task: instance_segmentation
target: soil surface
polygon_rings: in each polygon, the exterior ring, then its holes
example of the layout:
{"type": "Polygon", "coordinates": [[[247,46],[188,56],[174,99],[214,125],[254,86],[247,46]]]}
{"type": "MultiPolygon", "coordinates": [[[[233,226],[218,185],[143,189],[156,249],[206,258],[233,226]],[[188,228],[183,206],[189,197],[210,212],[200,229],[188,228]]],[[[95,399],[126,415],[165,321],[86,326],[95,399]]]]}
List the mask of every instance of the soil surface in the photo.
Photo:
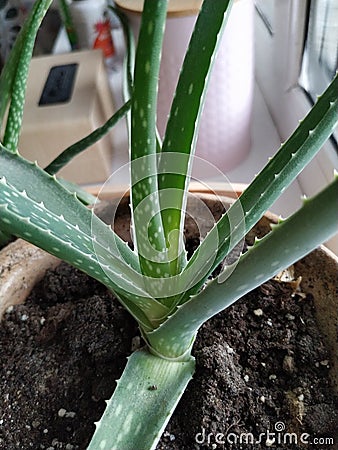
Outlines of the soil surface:
{"type": "MultiPolygon", "coordinates": [[[[298,449],[329,450],[337,448],[338,410],[329,380],[329,358],[315,322],[312,298],[295,291],[293,284],[272,280],[244,297],[234,305],[207,322],[199,332],[193,351],[196,361],[196,372],[181,400],[156,450],[230,449],[235,450],[298,449]]],[[[67,264],[62,264],[42,280],[24,304],[9,308],[0,326],[0,449],[7,450],[23,449],[70,450],[86,449],[94,430],[94,422],[99,420],[105,408],[105,400],[111,397],[115,387],[115,380],[121,376],[128,354],[142,344],[136,323],[103,286],[67,264]]]]}
{"type": "MultiPolygon", "coordinates": [[[[337,411],[328,378],[328,357],[314,319],[312,299],[293,294],[290,284],[272,281],[263,285],[224,312],[212,319],[201,329],[194,347],[197,369],[157,448],[169,450],[218,449],[335,449],[329,438],[337,439],[333,432],[337,429],[337,411]],[[327,439],[324,445],[312,444],[315,438],[327,439]],[[289,439],[299,442],[290,446],[289,439]]],[[[104,400],[111,396],[131,349],[138,344],[138,331],[135,323],[104,287],[66,264],[62,264],[39,284],[26,303],[9,309],[0,327],[0,448],[6,450],[23,449],[85,449],[94,430],[93,422],[98,420],[105,407],[104,400]]]]}

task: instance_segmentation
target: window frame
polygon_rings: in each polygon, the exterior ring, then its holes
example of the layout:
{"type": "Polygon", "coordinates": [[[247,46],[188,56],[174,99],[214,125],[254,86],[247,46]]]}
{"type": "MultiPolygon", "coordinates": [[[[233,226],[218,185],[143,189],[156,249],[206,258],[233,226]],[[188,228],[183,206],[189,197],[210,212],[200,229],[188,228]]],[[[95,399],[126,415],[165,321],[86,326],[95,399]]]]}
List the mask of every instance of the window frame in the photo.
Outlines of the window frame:
{"type": "MultiPolygon", "coordinates": [[[[300,2],[296,0],[269,0],[274,2],[274,28],[269,30],[263,22],[256,9],[255,21],[256,41],[256,78],[282,141],[288,137],[311,107],[309,97],[299,83],[308,15],[307,10],[307,1],[300,2]]],[[[299,181],[302,189],[304,185],[304,194],[311,195],[318,191],[318,189],[332,180],[334,168],[338,169],[338,158],[337,149],[334,142],[328,141],[306,171],[299,176],[299,181]],[[307,173],[313,173],[313,168],[319,177],[323,176],[323,182],[312,188],[313,178],[309,186],[307,173]]]]}
{"type": "MultiPolygon", "coordinates": [[[[261,0],[256,0],[255,27],[255,76],[282,142],[291,134],[299,122],[306,114],[311,106],[310,97],[301,86],[299,81],[301,73],[303,54],[307,29],[309,1],[287,0],[268,0],[274,4],[267,12],[273,13],[273,17],[265,16],[265,11],[260,8],[265,3],[259,4],[261,0]]],[[[333,180],[334,170],[338,168],[338,162],[337,141],[330,139],[306,168],[297,178],[300,188],[305,196],[312,196],[333,180]]],[[[338,253],[338,234],[329,245],[332,249],[338,253]]],[[[338,129],[334,135],[338,136],[338,129]]]]}

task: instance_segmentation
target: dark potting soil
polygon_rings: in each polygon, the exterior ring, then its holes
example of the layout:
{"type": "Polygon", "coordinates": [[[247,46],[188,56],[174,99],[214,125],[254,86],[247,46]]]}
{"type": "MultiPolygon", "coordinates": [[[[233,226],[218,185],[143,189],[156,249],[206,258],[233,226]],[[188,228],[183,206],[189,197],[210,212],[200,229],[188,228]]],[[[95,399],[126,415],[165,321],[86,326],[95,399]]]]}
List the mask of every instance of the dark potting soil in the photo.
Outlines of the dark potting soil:
{"type": "MultiPolygon", "coordinates": [[[[292,286],[271,280],[202,326],[194,347],[197,367],[196,372],[177,408],[157,448],[162,450],[227,449],[317,449],[327,450],[337,448],[337,410],[328,377],[329,359],[314,319],[312,299],[293,294],[292,286]]],[[[104,400],[111,396],[131,350],[140,343],[136,324],[104,287],[66,264],[62,264],[39,284],[26,303],[9,309],[0,327],[0,448],[4,450],[53,449],[85,449],[94,430],[93,422],[99,420],[105,406],[104,400]]]]}

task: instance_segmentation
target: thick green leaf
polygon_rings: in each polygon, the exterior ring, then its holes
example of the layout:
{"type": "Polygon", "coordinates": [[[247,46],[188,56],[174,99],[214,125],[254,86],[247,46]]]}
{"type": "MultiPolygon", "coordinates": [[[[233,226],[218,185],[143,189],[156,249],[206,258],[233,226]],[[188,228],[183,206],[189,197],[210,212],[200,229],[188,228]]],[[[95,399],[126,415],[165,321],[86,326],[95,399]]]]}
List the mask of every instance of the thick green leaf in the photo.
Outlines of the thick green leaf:
{"type": "Polygon", "coordinates": [[[123,87],[124,91],[124,100],[127,101],[131,98],[132,94],[133,82],[133,75],[135,60],[135,40],[133,32],[127,17],[119,8],[110,6],[109,7],[119,19],[121,26],[123,30],[126,48],[126,53],[125,58],[123,75],[124,75],[123,87]]]}
{"type": "Polygon", "coordinates": [[[170,247],[173,268],[172,273],[179,273],[185,264],[183,248],[183,232],[184,212],[191,167],[192,155],[194,154],[200,116],[204,102],[209,76],[217,47],[230,12],[232,1],[228,0],[222,1],[204,0],[183,64],[171,109],[162,148],[162,157],[160,161],[158,179],[160,192],[161,211],[167,247],[170,247]],[[175,206],[170,208],[162,207],[162,198],[170,195],[175,206]],[[176,165],[174,169],[168,170],[168,164],[172,167],[176,160],[176,165]],[[168,190],[169,194],[164,191],[168,190]]]}
{"type": "Polygon", "coordinates": [[[16,69],[20,55],[23,39],[23,32],[21,31],[17,37],[15,44],[3,69],[0,75],[0,130],[3,132],[5,115],[6,113],[10,98],[12,94],[13,85],[15,77],[16,69]]]}
{"type": "Polygon", "coordinates": [[[57,178],[58,182],[71,193],[75,193],[77,197],[82,203],[86,205],[90,205],[95,203],[99,203],[100,201],[99,199],[83,189],[78,185],[74,183],[67,180],[61,178],[57,178]]]}
{"type": "Polygon", "coordinates": [[[13,91],[13,87],[16,77],[18,65],[22,55],[23,49],[27,36],[30,32],[32,23],[35,19],[34,13],[39,2],[37,2],[29,17],[25,22],[15,41],[14,45],[4,67],[1,72],[0,77],[0,129],[2,129],[6,111],[13,91]]]}
{"type": "Polygon", "coordinates": [[[98,141],[108,133],[118,122],[121,119],[127,114],[130,108],[130,101],[128,101],[117,111],[114,114],[111,118],[109,118],[105,124],[95,130],[87,136],[72,145],[66,149],[56,158],[44,169],[47,173],[51,174],[55,174],[65,166],[69,162],[76,156],[86,150],[98,141]]]}
{"type": "Polygon", "coordinates": [[[85,233],[80,227],[65,221],[63,216],[57,216],[41,202],[39,203],[32,201],[25,192],[19,192],[6,183],[5,179],[0,179],[1,190],[0,197],[0,226],[2,230],[9,232],[32,243],[78,268],[104,284],[114,292],[125,306],[147,330],[156,327],[160,318],[165,317],[168,311],[163,305],[151,298],[142,286],[142,275],[136,272],[125,262],[115,255],[111,243],[113,239],[107,241],[102,238],[102,229],[96,222],[95,227],[101,236],[99,240],[98,236],[85,233]]]}
{"type": "MultiPolygon", "coordinates": [[[[8,101],[8,91],[11,91],[10,96],[10,105],[3,142],[6,148],[12,151],[16,151],[18,147],[18,142],[20,134],[23,114],[25,94],[29,67],[36,37],[38,31],[42,20],[53,0],[37,0],[34,4],[31,12],[22,30],[18,41],[18,45],[8,63],[9,68],[5,70],[4,82],[5,96],[1,103],[8,101]],[[8,82],[8,77],[13,77],[13,81],[8,82]]],[[[3,104],[0,109],[1,114],[2,108],[8,105],[3,104]]]]}
{"type": "Polygon", "coordinates": [[[155,300],[145,289],[143,276],[139,271],[138,259],[134,252],[106,225],[99,219],[76,198],[59,184],[56,179],[25,159],[2,148],[0,155],[0,229],[21,237],[79,268],[100,281],[116,293],[133,315],[139,310],[140,314],[136,315],[136,319],[140,321],[146,329],[156,326],[158,321],[166,315],[169,309],[155,300]]]}
{"type": "MultiPolygon", "coordinates": [[[[92,215],[84,205],[73,195],[58,183],[55,178],[47,174],[35,164],[25,159],[17,154],[13,154],[0,145],[0,177],[6,179],[8,183],[20,192],[26,192],[28,198],[37,203],[43,202],[47,208],[51,209],[55,215],[64,217],[65,221],[84,230],[89,235],[95,227],[98,220],[97,218],[92,221],[92,215]]],[[[134,268],[138,271],[138,264],[137,259],[134,253],[118,236],[115,241],[117,252],[134,268]]],[[[110,234],[109,229],[104,235],[110,234]]]]}
{"type": "Polygon", "coordinates": [[[178,307],[174,314],[156,330],[147,334],[148,343],[155,348],[157,352],[167,357],[178,357],[189,349],[199,327],[211,317],[232,304],[241,297],[309,253],[338,232],[338,210],[337,206],[338,192],[338,176],[335,181],[312,199],[306,200],[303,207],[286,220],[273,227],[272,231],[246,252],[233,267],[229,266],[214,280],[208,283],[204,289],[184,304],[178,307]]]}
{"type": "MultiPolygon", "coordinates": [[[[197,292],[209,275],[239,242],[243,239],[246,234],[272,205],[287,187],[318,152],[337,126],[338,120],[338,74],[333,81],[291,136],[246,189],[239,199],[232,205],[227,214],[222,217],[203,241],[184,270],[188,273],[195,273],[195,287],[191,289],[191,276],[187,276],[190,284],[184,283],[190,294],[197,292]],[[215,241],[218,245],[218,250],[215,254],[215,241]]],[[[181,300],[181,304],[190,296],[185,294],[181,300]]],[[[183,271],[182,278],[183,284],[185,275],[183,271]]]]}
{"type": "Polygon", "coordinates": [[[173,362],[154,356],[144,349],[134,353],[128,358],[128,362],[112,398],[108,401],[106,410],[100,422],[96,423],[96,430],[87,450],[134,450],[138,449],[147,450],[154,450],[157,443],[170,417],[193,374],[195,366],[194,360],[191,356],[187,361],[173,362]]]}
{"type": "Polygon", "coordinates": [[[167,263],[167,255],[158,196],[157,179],[157,166],[156,115],[157,92],[161,50],[167,9],[167,0],[158,1],[146,0],[144,5],[135,63],[134,86],[132,99],[131,122],[131,192],[134,228],[134,238],[139,257],[142,272],[147,276],[155,278],[169,276],[170,267],[167,263]]]}

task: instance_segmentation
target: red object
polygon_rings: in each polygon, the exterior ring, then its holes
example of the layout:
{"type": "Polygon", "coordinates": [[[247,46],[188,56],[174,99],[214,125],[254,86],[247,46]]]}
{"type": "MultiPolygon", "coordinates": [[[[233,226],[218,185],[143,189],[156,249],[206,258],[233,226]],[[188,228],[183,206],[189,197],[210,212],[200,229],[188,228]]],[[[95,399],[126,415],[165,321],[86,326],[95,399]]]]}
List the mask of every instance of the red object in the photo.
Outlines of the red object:
{"type": "Polygon", "coordinates": [[[103,52],[106,59],[115,55],[115,50],[111,34],[111,30],[109,21],[108,19],[101,22],[95,23],[95,32],[98,34],[94,42],[93,47],[95,49],[100,48],[103,52]]]}

